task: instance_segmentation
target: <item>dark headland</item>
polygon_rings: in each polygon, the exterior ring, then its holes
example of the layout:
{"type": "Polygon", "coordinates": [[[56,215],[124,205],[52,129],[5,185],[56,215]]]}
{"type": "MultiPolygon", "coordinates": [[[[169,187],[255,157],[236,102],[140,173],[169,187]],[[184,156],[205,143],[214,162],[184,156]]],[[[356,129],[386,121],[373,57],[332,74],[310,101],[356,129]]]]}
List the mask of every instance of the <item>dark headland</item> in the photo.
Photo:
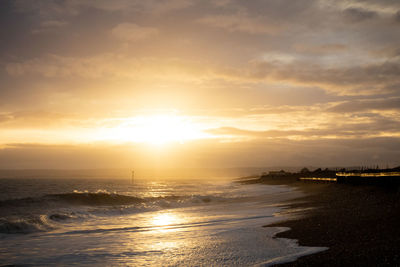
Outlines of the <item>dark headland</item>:
{"type": "Polygon", "coordinates": [[[297,239],[300,246],[309,246],[330,247],[326,251],[302,257],[294,262],[278,265],[282,266],[400,266],[400,176],[394,175],[400,171],[400,167],[392,169],[355,170],[349,171],[341,170],[342,176],[335,176],[339,171],[318,169],[314,171],[304,169],[297,173],[288,173],[283,171],[266,173],[257,178],[248,180],[249,183],[282,184],[293,186],[306,193],[306,196],[287,204],[287,212],[302,210],[302,216],[269,226],[290,227],[289,231],[280,233],[275,237],[297,239]],[[301,178],[340,178],[344,175],[349,180],[338,179],[338,181],[328,180],[299,179],[301,178]],[[392,176],[384,176],[390,172],[392,176]]]}

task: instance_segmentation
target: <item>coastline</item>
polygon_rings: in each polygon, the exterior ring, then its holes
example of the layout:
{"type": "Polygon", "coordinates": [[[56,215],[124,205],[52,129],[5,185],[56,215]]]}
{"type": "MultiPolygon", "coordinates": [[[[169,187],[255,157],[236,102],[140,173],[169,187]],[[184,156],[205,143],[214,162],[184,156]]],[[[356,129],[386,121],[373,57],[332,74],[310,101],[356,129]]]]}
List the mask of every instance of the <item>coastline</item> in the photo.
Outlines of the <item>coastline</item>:
{"type": "Polygon", "coordinates": [[[276,234],[277,238],[297,239],[300,246],[321,247],[328,247],[329,249],[321,252],[300,257],[296,261],[276,265],[283,266],[346,266],[350,265],[363,266],[398,266],[400,262],[400,190],[396,187],[387,187],[369,186],[329,183],[302,182],[285,179],[264,180],[264,184],[284,184],[295,187],[304,192],[306,196],[291,201],[283,212],[295,212],[302,211],[301,216],[281,222],[268,225],[264,227],[289,227],[290,230],[276,234]]]}

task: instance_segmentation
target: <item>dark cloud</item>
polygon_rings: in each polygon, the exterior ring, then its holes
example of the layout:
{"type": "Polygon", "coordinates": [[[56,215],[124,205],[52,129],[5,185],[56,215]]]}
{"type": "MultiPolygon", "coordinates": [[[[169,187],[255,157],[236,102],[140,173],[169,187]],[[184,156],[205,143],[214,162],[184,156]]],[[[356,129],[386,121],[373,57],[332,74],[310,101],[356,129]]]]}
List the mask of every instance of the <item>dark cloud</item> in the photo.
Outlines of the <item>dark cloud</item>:
{"type": "Polygon", "coordinates": [[[348,8],[343,11],[346,19],[350,21],[351,22],[359,22],[377,17],[378,16],[377,12],[373,11],[366,10],[361,8],[357,8],[351,7],[352,8],[348,8]]]}
{"type": "Polygon", "coordinates": [[[308,45],[300,44],[295,44],[294,46],[295,50],[301,53],[307,53],[323,55],[324,54],[339,53],[344,51],[348,49],[346,45],[338,43],[333,43],[331,44],[317,44],[319,45],[311,44],[306,44],[308,45]]]}
{"type": "Polygon", "coordinates": [[[395,98],[383,99],[368,100],[348,101],[334,106],[328,109],[327,110],[327,111],[336,112],[346,112],[350,113],[355,112],[359,112],[369,110],[389,110],[400,111],[400,98],[396,97],[395,98]]]}
{"type": "Polygon", "coordinates": [[[289,64],[277,64],[266,62],[256,62],[248,74],[251,79],[262,79],[269,78],[281,80],[295,81],[304,84],[310,84],[319,85],[323,88],[341,93],[369,93],[390,92],[396,89],[396,85],[400,83],[400,64],[397,62],[387,62],[379,64],[358,65],[353,67],[349,67],[341,66],[328,68],[309,62],[297,62],[289,64]]]}
{"type": "Polygon", "coordinates": [[[375,6],[382,7],[393,7],[400,6],[400,3],[396,0],[350,0],[346,0],[347,3],[352,4],[371,4],[375,6]]]}
{"type": "Polygon", "coordinates": [[[394,16],[396,22],[400,22],[400,11],[397,11],[395,15],[394,16]]]}

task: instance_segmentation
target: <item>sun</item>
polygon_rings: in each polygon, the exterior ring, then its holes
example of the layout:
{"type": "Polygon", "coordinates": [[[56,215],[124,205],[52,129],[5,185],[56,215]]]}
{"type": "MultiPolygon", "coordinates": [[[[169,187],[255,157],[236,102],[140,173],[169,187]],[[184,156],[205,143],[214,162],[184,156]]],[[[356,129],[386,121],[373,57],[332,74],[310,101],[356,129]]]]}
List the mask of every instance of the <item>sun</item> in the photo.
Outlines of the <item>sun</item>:
{"type": "Polygon", "coordinates": [[[108,128],[102,129],[98,135],[100,140],[107,140],[114,141],[147,143],[155,145],[160,145],[173,142],[177,142],[182,143],[186,141],[205,138],[209,138],[208,134],[203,132],[201,126],[194,123],[189,117],[165,114],[158,115],[140,116],[130,118],[120,119],[120,123],[118,125],[108,128]]]}
{"type": "Polygon", "coordinates": [[[136,137],[141,141],[153,144],[164,144],[170,142],[183,142],[191,139],[195,139],[199,137],[200,133],[192,124],[182,118],[176,116],[166,115],[157,115],[141,119],[139,127],[136,130],[136,137]]]}

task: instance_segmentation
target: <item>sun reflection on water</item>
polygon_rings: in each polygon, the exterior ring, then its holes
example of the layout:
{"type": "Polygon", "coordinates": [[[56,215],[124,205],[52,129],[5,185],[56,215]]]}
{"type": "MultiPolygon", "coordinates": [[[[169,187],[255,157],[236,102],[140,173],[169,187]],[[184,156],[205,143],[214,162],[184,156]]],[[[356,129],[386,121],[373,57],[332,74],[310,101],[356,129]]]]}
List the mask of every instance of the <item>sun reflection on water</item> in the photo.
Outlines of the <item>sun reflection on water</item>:
{"type": "Polygon", "coordinates": [[[181,213],[177,211],[170,210],[168,211],[162,211],[150,214],[153,216],[147,218],[152,230],[143,232],[147,241],[147,245],[146,250],[157,251],[169,251],[175,250],[186,245],[187,241],[186,239],[181,237],[187,237],[188,232],[180,231],[184,229],[181,227],[190,221],[181,213]]]}
{"type": "Polygon", "coordinates": [[[163,212],[155,214],[150,220],[151,225],[154,226],[156,231],[163,232],[177,231],[182,228],[178,225],[188,222],[179,214],[174,212],[168,212],[163,212]]]}
{"type": "Polygon", "coordinates": [[[182,222],[182,219],[177,216],[176,214],[172,213],[162,213],[155,215],[152,219],[152,224],[155,226],[168,226],[174,224],[176,224],[182,222]]]}

